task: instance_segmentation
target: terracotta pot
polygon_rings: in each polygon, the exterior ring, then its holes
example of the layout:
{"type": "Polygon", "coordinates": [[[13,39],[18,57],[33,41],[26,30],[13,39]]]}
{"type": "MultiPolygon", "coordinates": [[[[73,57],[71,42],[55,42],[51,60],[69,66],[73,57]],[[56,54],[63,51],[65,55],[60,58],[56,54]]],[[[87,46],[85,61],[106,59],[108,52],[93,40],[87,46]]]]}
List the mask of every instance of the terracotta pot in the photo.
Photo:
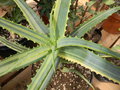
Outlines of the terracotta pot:
{"type": "MultiPolygon", "coordinates": [[[[120,85],[118,84],[116,84],[106,78],[101,76],[101,75],[94,73],[92,73],[91,81],[91,85],[92,83],[95,88],[95,90],[120,90],[120,85]]],[[[90,86],[88,90],[93,90],[90,86]]]]}
{"type": "Polygon", "coordinates": [[[115,34],[120,34],[119,27],[120,29],[120,14],[115,13],[113,14],[104,21],[102,26],[104,30],[110,33],[115,34]]]}

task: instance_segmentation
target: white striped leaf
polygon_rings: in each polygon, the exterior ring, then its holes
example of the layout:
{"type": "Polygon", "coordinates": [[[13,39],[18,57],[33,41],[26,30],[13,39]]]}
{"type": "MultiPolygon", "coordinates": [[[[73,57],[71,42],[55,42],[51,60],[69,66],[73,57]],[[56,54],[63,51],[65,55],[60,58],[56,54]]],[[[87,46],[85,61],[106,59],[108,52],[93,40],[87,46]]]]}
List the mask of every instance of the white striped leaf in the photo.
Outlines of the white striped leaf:
{"type": "Polygon", "coordinates": [[[41,60],[41,58],[42,58],[46,55],[47,55],[49,49],[45,47],[37,47],[37,48],[24,52],[20,54],[17,54],[13,56],[9,57],[4,60],[0,61],[0,76],[2,76],[8,73],[13,71],[18,70],[27,66],[37,61],[41,60]]]}
{"type": "Polygon", "coordinates": [[[50,20],[50,27],[51,31],[50,32],[50,36],[54,38],[53,39],[55,38],[56,39],[63,37],[64,37],[65,31],[66,29],[68,16],[70,4],[71,4],[71,0],[57,0],[53,9],[51,13],[50,20]]]}
{"type": "Polygon", "coordinates": [[[116,7],[115,7],[103,12],[101,12],[98,14],[92,17],[92,18],[81,25],[80,24],[80,28],[72,32],[71,35],[72,36],[82,37],[84,34],[91,30],[92,27],[93,29],[93,27],[101,22],[109,16],[114,13],[118,11],[119,9],[120,11],[120,6],[116,7]]]}
{"type": "Polygon", "coordinates": [[[92,71],[96,72],[96,73],[104,76],[111,80],[112,80],[116,82],[120,83],[120,75],[119,77],[120,73],[120,67],[117,66],[111,63],[110,63],[104,59],[87,50],[79,47],[64,47],[66,48],[62,48],[60,51],[59,56],[65,59],[74,63],[80,64],[85,67],[90,69],[92,71]]]}
{"type": "Polygon", "coordinates": [[[41,33],[48,34],[49,30],[48,29],[44,24],[38,15],[36,15],[36,13],[28,6],[24,0],[14,0],[15,4],[16,3],[23,13],[25,17],[28,21],[30,25],[33,29],[35,31],[37,31],[41,33]]]}
{"type": "Polygon", "coordinates": [[[119,59],[120,59],[120,54],[111,50],[108,48],[103,47],[103,46],[89,41],[77,38],[71,38],[73,37],[69,38],[65,38],[58,40],[57,47],[59,48],[69,46],[75,46],[82,47],[86,48],[91,49],[98,52],[110,55],[119,59]]]}
{"type": "Polygon", "coordinates": [[[29,49],[25,47],[19,44],[20,43],[11,42],[4,38],[0,36],[0,42],[7,46],[8,47],[20,53],[21,53],[28,50],[29,49]]]}
{"type": "MultiPolygon", "coordinates": [[[[53,55],[51,52],[45,59],[41,67],[40,66],[40,70],[39,68],[36,75],[32,80],[32,83],[28,86],[28,90],[45,90],[46,86],[51,78],[55,70],[55,68],[54,69],[52,61],[53,59],[53,55]]],[[[55,66],[54,64],[55,67],[58,65],[59,59],[60,58],[56,58],[54,59],[55,63],[54,62],[55,66]]]]}
{"type": "Polygon", "coordinates": [[[10,21],[6,20],[2,18],[0,18],[0,26],[10,31],[11,32],[17,33],[19,35],[23,37],[27,37],[25,38],[29,39],[33,41],[42,44],[40,43],[44,44],[47,44],[49,42],[49,38],[45,35],[41,33],[38,33],[30,29],[18,24],[16,24],[10,21]]]}

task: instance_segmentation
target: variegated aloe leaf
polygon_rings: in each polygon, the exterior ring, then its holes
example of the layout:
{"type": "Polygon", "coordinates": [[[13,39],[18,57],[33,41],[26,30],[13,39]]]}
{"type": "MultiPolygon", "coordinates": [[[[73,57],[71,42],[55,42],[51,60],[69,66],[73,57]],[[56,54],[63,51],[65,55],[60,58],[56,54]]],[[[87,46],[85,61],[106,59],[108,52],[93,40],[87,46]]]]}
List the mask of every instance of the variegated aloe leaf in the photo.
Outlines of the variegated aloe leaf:
{"type": "Polygon", "coordinates": [[[8,47],[20,53],[21,53],[28,50],[29,49],[25,47],[19,44],[20,43],[11,42],[8,40],[0,36],[0,42],[7,46],[8,47]]]}
{"type": "MultiPolygon", "coordinates": [[[[52,53],[46,57],[41,67],[40,68],[37,72],[36,76],[32,79],[32,83],[28,86],[28,90],[45,90],[46,86],[51,78],[55,70],[55,68],[54,69],[52,61],[53,57],[53,54],[52,53]]],[[[54,59],[55,63],[54,62],[55,66],[54,64],[55,67],[58,65],[59,59],[60,58],[56,58],[54,59]]]]}
{"type": "Polygon", "coordinates": [[[93,16],[92,19],[89,20],[82,24],[79,29],[78,29],[74,31],[73,32],[72,34],[71,32],[71,36],[74,36],[81,37],[87,32],[91,30],[91,28],[98,24],[112,14],[118,11],[119,9],[120,11],[120,6],[116,7],[115,7],[103,12],[101,12],[97,15],[93,16]]]}
{"type": "Polygon", "coordinates": [[[70,37],[72,38],[65,38],[58,40],[57,46],[58,48],[68,46],[75,46],[82,47],[86,48],[91,49],[98,52],[110,55],[119,59],[120,59],[120,54],[111,50],[108,48],[103,47],[103,46],[89,41],[80,39],[78,38],[74,38],[70,37]]]}
{"type": "Polygon", "coordinates": [[[33,30],[37,31],[41,33],[48,34],[49,30],[48,29],[43,23],[39,16],[37,15],[36,14],[26,3],[24,0],[14,0],[15,4],[16,3],[23,13],[30,25],[33,29],[33,30]]]}
{"type": "Polygon", "coordinates": [[[54,38],[53,39],[55,38],[56,39],[63,37],[64,37],[65,32],[67,23],[69,9],[71,2],[71,0],[57,0],[55,4],[55,6],[52,11],[51,13],[50,20],[50,25],[51,31],[50,32],[50,36],[54,38]]]}
{"type": "Polygon", "coordinates": [[[112,47],[112,50],[119,51],[120,51],[120,45],[119,45],[112,47]]]}
{"type": "Polygon", "coordinates": [[[17,33],[19,35],[23,37],[27,37],[26,38],[38,43],[43,44],[48,44],[50,40],[49,39],[47,36],[41,33],[38,33],[32,30],[21,25],[19,25],[9,21],[2,18],[0,18],[0,26],[10,31],[11,32],[17,33]]]}
{"type": "Polygon", "coordinates": [[[68,60],[69,61],[73,62],[74,63],[80,64],[85,67],[90,69],[92,71],[96,72],[96,73],[104,76],[110,79],[111,80],[115,81],[116,82],[120,83],[120,75],[119,77],[120,73],[120,67],[117,66],[111,63],[110,63],[102,58],[96,55],[88,50],[78,47],[64,47],[66,48],[62,48],[60,51],[59,56],[68,60]]]}
{"type": "Polygon", "coordinates": [[[45,56],[49,53],[48,52],[49,48],[43,47],[38,47],[36,48],[35,48],[31,50],[24,52],[20,54],[17,54],[13,56],[9,57],[2,61],[0,61],[0,76],[2,76],[8,73],[13,71],[18,70],[27,66],[35,62],[40,60],[45,56]]]}

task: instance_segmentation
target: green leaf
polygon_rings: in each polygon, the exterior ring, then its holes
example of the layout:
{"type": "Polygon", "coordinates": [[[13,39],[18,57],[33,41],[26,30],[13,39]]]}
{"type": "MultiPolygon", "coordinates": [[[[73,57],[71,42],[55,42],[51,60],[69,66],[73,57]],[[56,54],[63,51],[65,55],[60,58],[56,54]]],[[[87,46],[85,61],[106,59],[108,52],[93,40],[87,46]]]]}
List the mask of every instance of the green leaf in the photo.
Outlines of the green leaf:
{"type": "Polygon", "coordinates": [[[13,71],[18,70],[27,66],[37,61],[41,60],[44,56],[48,54],[48,51],[49,49],[45,47],[38,47],[33,49],[20,54],[17,54],[13,56],[9,57],[4,60],[0,61],[0,76],[2,76],[8,73],[13,71]]]}
{"type": "Polygon", "coordinates": [[[103,12],[101,12],[98,14],[92,17],[92,18],[81,25],[80,28],[72,32],[71,35],[72,36],[82,37],[85,33],[91,30],[91,28],[98,24],[112,14],[118,11],[119,9],[120,11],[120,6],[116,7],[115,7],[103,12]]]}
{"type": "Polygon", "coordinates": [[[12,1],[14,0],[0,0],[0,7],[3,6],[11,6],[16,4],[12,1]]]}
{"type": "Polygon", "coordinates": [[[107,5],[110,5],[114,3],[116,1],[112,0],[103,0],[101,1],[107,5]]]}
{"type": "Polygon", "coordinates": [[[106,77],[109,79],[114,81],[120,83],[120,75],[119,77],[120,73],[120,67],[117,66],[111,63],[110,63],[102,58],[89,51],[82,48],[76,47],[66,47],[62,49],[61,48],[59,55],[61,57],[67,59],[67,60],[72,62],[75,63],[80,64],[85,67],[90,69],[92,71],[96,72],[96,73],[106,77]]]}
{"type": "Polygon", "coordinates": [[[112,50],[116,51],[120,51],[120,45],[115,45],[117,46],[113,46],[112,49],[112,50]]]}
{"type": "Polygon", "coordinates": [[[86,3],[88,7],[90,7],[94,4],[95,4],[96,1],[91,1],[86,3]]]}
{"type": "MultiPolygon", "coordinates": [[[[46,87],[53,74],[55,69],[54,69],[52,61],[53,57],[52,52],[51,54],[47,56],[42,65],[40,68],[41,69],[38,69],[36,76],[32,79],[32,83],[28,86],[28,90],[45,90],[46,87]]],[[[56,58],[55,61],[55,67],[58,65],[59,59],[60,58],[56,58]]]]}
{"type": "Polygon", "coordinates": [[[28,50],[29,49],[25,47],[19,44],[20,43],[11,42],[4,38],[0,36],[0,42],[7,46],[8,47],[20,53],[21,53],[28,50]]]}
{"type": "Polygon", "coordinates": [[[31,27],[36,31],[37,31],[41,33],[48,34],[49,32],[48,28],[44,25],[42,21],[38,16],[39,15],[35,15],[37,14],[26,4],[24,0],[14,0],[14,1],[18,6],[21,10],[28,21],[31,27]]]}
{"type": "Polygon", "coordinates": [[[72,0],[57,0],[55,4],[55,6],[52,11],[51,14],[50,18],[51,16],[50,21],[50,26],[51,32],[50,33],[51,37],[55,38],[56,39],[63,37],[64,37],[65,32],[67,23],[69,9],[71,1],[72,0]]]}
{"type": "Polygon", "coordinates": [[[58,39],[57,47],[59,48],[67,46],[75,46],[82,47],[86,48],[91,49],[98,52],[110,55],[119,59],[120,59],[120,54],[111,50],[108,48],[103,47],[103,46],[89,41],[80,39],[78,38],[64,38],[59,40],[58,39]]]}
{"type": "Polygon", "coordinates": [[[26,38],[38,43],[42,44],[46,44],[49,43],[50,40],[49,39],[47,36],[41,33],[38,33],[32,30],[21,25],[19,25],[9,21],[2,18],[0,18],[0,26],[10,31],[11,32],[17,33],[17,34],[21,36],[26,37],[26,38]]]}

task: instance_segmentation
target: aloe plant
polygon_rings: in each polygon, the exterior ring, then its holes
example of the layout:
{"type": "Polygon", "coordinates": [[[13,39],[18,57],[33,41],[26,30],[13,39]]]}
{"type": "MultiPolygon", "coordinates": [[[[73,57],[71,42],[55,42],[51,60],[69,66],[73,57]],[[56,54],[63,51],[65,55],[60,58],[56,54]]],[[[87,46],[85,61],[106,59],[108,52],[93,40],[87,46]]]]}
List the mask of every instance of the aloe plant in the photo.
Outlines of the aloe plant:
{"type": "Polygon", "coordinates": [[[65,37],[65,32],[67,24],[69,10],[71,2],[71,0],[58,0],[56,1],[54,6],[50,15],[50,23],[49,27],[45,26],[40,19],[31,8],[28,7],[24,0],[13,0],[18,6],[21,10],[29,23],[31,27],[31,29],[17,24],[7,20],[3,18],[0,18],[0,26],[10,31],[18,34],[22,37],[24,37],[33,41],[39,44],[38,47],[36,47],[32,49],[26,49],[28,48],[22,46],[17,43],[11,43],[7,40],[4,38],[0,37],[0,41],[4,44],[18,52],[17,54],[9,57],[4,60],[0,61],[0,76],[2,76],[10,72],[21,69],[40,60],[44,60],[44,61],[41,66],[37,71],[36,75],[32,79],[32,81],[30,85],[28,85],[28,90],[44,90],[49,82],[57,67],[62,57],[63,58],[74,63],[80,64],[85,67],[90,69],[90,70],[107,77],[108,78],[116,82],[120,83],[120,68],[117,66],[105,60],[105,58],[101,58],[98,54],[96,55],[97,52],[112,56],[116,58],[120,59],[120,54],[102,46],[88,41],[81,38],[84,34],[90,30],[91,28],[105,19],[113,13],[119,10],[120,10],[120,7],[115,7],[108,10],[100,13],[95,16],[80,26],[80,28],[72,33],[70,37],[65,37]]]}

